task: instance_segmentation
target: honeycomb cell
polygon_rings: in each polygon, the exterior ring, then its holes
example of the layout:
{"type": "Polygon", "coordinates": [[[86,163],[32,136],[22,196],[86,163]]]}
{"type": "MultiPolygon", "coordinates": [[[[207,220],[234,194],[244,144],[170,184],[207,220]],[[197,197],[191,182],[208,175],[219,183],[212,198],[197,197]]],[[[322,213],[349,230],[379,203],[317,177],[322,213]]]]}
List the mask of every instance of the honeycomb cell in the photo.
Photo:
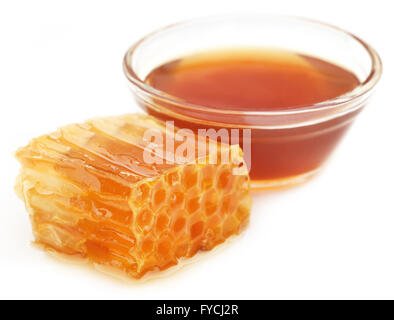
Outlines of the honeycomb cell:
{"type": "Polygon", "coordinates": [[[192,165],[187,165],[184,169],[183,181],[186,189],[190,189],[198,184],[198,174],[195,170],[195,167],[192,165]]]}
{"type": "Polygon", "coordinates": [[[174,188],[173,187],[170,197],[170,204],[173,209],[182,207],[184,206],[185,196],[184,189],[182,186],[178,186],[174,188]]]}
{"type": "Polygon", "coordinates": [[[232,187],[231,186],[233,176],[229,169],[226,168],[222,170],[218,177],[217,184],[218,189],[226,190],[232,187]]]}
{"type": "Polygon", "coordinates": [[[212,165],[209,164],[203,168],[202,171],[202,177],[201,186],[202,190],[206,190],[211,189],[214,183],[215,171],[216,168],[212,165]]]}
{"type": "Polygon", "coordinates": [[[192,214],[196,212],[200,207],[200,197],[194,197],[196,198],[189,199],[187,202],[186,209],[189,214],[192,214]]]}
{"type": "Polygon", "coordinates": [[[188,251],[189,247],[189,243],[178,243],[176,248],[175,251],[175,257],[179,259],[180,258],[187,256],[188,251]]]}
{"type": "Polygon", "coordinates": [[[191,226],[190,230],[191,238],[193,239],[200,235],[201,235],[202,232],[204,227],[204,222],[202,221],[198,221],[191,226]]]}
{"type": "Polygon", "coordinates": [[[162,206],[165,205],[166,197],[166,190],[162,187],[155,191],[153,197],[152,202],[152,206],[154,210],[156,210],[162,206]]]}
{"type": "Polygon", "coordinates": [[[143,183],[135,190],[138,191],[134,194],[136,194],[136,202],[142,202],[146,200],[149,196],[150,192],[150,189],[148,185],[143,183]]]}
{"type": "MultiPolygon", "coordinates": [[[[160,158],[164,153],[152,151],[152,147],[144,137],[147,130],[154,129],[166,137],[165,125],[151,117],[137,114],[91,120],[83,124],[66,126],[51,134],[34,139],[25,147],[19,149],[16,155],[22,166],[16,185],[17,194],[23,199],[30,214],[35,241],[45,247],[66,255],[79,256],[97,265],[102,265],[121,271],[131,277],[140,278],[149,272],[166,269],[177,264],[179,259],[190,257],[202,250],[209,250],[236,234],[248,223],[250,210],[249,179],[246,169],[235,177],[231,170],[243,162],[240,146],[220,145],[218,159],[222,159],[220,153],[224,152],[236,155],[235,162],[214,164],[209,163],[210,155],[188,163],[158,162],[153,164],[146,162],[146,154],[160,158]]],[[[200,140],[196,137],[196,155],[200,140]]]]}
{"type": "Polygon", "coordinates": [[[165,214],[161,214],[157,216],[156,225],[156,233],[159,235],[165,230],[167,229],[170,221],[169,217],[165,214]]]}
{"type": "Polygon", "coordinates": [[[167,237],[160,240],[159,241],[158,246],[158,250],[157,252],[160,259],[164,261],[171,260],[172,242],[170,238],[167,237]]]}
{"type": "Polygon", "coordinates": [[[227,215],[231,214],[235,210],[235,206],[236,204],[234,200],[236,200],[231,195],[227,195],[223,197],[222,202],[221,211],[222,215],[227,215]]]}
{"type": "Polygon", "coordinates": [[[183,217],[181,217],[177,219],[176,220],[174,224],[174,228],[173,226],[174,233],[178,233],[183,230],[186,224],[186,219],[183,217]]]}
{"type": "Polygon", "coordinates": [[[203,200],[203,210],[207,216],[210,216],[214,214],[217,210],[219,201],[218,196],[215,190],[210,190],[204,195],[203,200]]]}
{"type": "Polygon", "coordinates": [[[142,251],[146,254],[148,254],[152,252],[154,245],[154,240],[148,238],[144,240],[143,239],[142,246],[142,251]]]}
{"type": "Polygon", "coordinates": [[[179,177],[179,173],[177,172],[171,172],[173,173],[168,174],[166,178],[166,179],[168,186],[174,186],[179,183],[180,179],[179,177]]]}
{"type": "Polygon", "coordinates": [[[137,226],[139,230],[140,231],[149,230],[152,224],[153,220],[153,216],[152,212],[148,209],[144,209],[138,214],[137,221],[137,226]]]}

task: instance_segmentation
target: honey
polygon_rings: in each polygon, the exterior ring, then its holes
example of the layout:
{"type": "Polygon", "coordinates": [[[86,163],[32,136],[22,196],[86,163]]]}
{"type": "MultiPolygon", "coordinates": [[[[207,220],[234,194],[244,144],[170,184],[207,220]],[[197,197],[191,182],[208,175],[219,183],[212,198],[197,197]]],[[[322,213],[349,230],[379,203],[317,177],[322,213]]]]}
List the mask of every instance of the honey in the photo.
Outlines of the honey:
{"type": "MultiPolygon", "coordinates": [[[[96,119],[80,124],[72,124],[61,128],[56,132],[33,139],[28,145],[19,149],[16,155],[22,166],[15,190],[25,203],[31,219],[35,242],[48,249],[67,256],[80,257],[96,265],[118,271],[132,278],[140,278],[149,272],[165,270],[178,264],[180,260],[193,257],[200,251],[209,251],[245,228],[248,223],[251,204],[249,192],[249,179],[239,146],[222,145],[217,155],[219,159],[225,159],[221,155],[229,152],[235,156],[231,162],[220,161],[211,163],[211,154],[182,163],[145,163],[143,154],[153,152],[145,135],[148,129],[152,129],[166,137],[169,133],[162,123],[146,115],[133,114],[122,116],[96,119]]],[[[196,147],[204,142],[196,138],[196,147]]]]}
{"type": "MultiPolygon", "coordinates": [[[[351,91],[360,84],[359,78],[351,72],[330,62],[314,57],[289,51],[261,49],[232,49],[199,53],[166,63],[152,70],[145,79],[145,83],[183,103],[199,106],[199,110],[185,108],[181,110],[167,102],[165,107],[176,111],[179,116],[161,112],[149,106],[143,106],[149,113],[163,120],[174,120],[178,127],[195,129],[206,128],[221,128],[222,115],[231,115],[232,123],[245,127],[252,124],[250,176],[253,181],[261,181],[267,185],[313,172],[324,162],[345,132],[360,109],[323,121],[315,121],[307,125],[287,126],[287,122],[291,120],[291,115],[286,116],[286,111],[303,110],[307,108],[319,108],[318,103],[332,99],[351,91]],[[268,127],[247,119],[242,112],[284,112],[276,126],[268,127]]],[[[241,147],[243,142],[241,137],[240,141],[241,147]]],[[[155,102],[162,105],[162,101],[155,102]]]]}

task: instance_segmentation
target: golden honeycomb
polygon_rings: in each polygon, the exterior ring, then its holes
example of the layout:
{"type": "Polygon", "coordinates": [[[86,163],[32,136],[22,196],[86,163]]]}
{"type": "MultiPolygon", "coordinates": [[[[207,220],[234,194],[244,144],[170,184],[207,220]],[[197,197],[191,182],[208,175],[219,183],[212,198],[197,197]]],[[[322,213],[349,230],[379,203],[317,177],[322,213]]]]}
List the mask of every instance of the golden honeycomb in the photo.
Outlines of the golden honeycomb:
{"type": "MultiPolygon", "coordinates": [[[[96,119],[80,124],[68,125],[51,134],[34,139],[25,147],[19,149],[16,155],[22,166],[16,185],[16,191],[23,200],[30,215],[35,241],[47,248],[66,255],[82,257],[97,265],[114,268],[134,278],[140,278],[150,271],[164,270],[177,264],[181,258],[193,257],[199,250],[209,250],[242,230],[248,222],[251,203],[249,192],[249,179],[239,146],[218,145],[217,152],[218,163],[211,162],[212,153],[197,153],[198,147],[207,140],[193,136],[197,157],[181,162],[163,161],[175,156],[168,153],[159,153],[152,149],[150,141],[146,140],[144,133],[148,130],[154,129],[164,135],[163,146],[167,144],[167,136],[177,134],[178,129],[170,133],[162,123],[149,116],[137,114],[96,119]],[[147,164],[143,154],[148,148],[153,156],[162,157],[162,163],[147,164]],[[231,161],[223,161],[225,153],[232,153],[231,161]]],[[[181,145],[181,141],[175,141],[174,149],[181,145]]]]}

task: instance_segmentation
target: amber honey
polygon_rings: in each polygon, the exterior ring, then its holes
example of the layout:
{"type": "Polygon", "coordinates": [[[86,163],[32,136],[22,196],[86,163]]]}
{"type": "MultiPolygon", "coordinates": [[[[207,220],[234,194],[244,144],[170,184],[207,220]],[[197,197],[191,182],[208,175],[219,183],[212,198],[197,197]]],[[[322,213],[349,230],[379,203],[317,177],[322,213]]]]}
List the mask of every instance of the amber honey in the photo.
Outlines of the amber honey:
{"type": "MultiPolygon", "coordinates": [[[[176,117],[161,112],[149,107],[145,109],[151,114],[164,120],[173,119],[177,126],[195,129],[207,127],[220,128],[221,115],[235,111],[241,111],[232,115],[233,123],[241,123],[245,128],[249,124],[241,112],[267,112],[299,110],[307,108],[318,108],[317,103],[332,99],[351,91],[360,84],[359,78],[351,72],[339,66],[312,56],[285,51],[253,49],[235,49],[200,53],[166,63],[152,70],[145,80],[147,84],[186,103],[203,107],[198,112],[186,109],[177,110],[180,116],[176,117]],[[205,126],[204,121],[218,124],[205,126]],[[217,113],[207,112],[213,109],[221,111],[217,113]],[[206,107],[207,113],[203,112],[206,107]]],[[[250,175],[252,180],[267,183],[288,179],[314,172],[326,159],[349,126],[357,111],[333,118],[307,125],[293,126],[286,126],[287,120],[286,115],[282,116],[283,126],[271,127],[253,126],[251,144],[251,168],[250,175]]],[[[171,109],[167,102],[166,109],[171,109]]]]}
{"type": "MultiPolygon", "coordinates": [[[[183,259],[193,257],[200,251],[210,250],[242,231],[248,223],[251,204],[248,175],[239,146],[222,146],[219,152],[230,152],[235,155],[237,162],[210,164],[209,155],[205,155],[197,161],[192,161],[181,164],[154,163],[148,165],[144,160],[145,152],[151,153],[150,142],[144,139],[147,128],[152,128],[166,136],[167,132],[162,123],[146,115],[135,114],[122,116],[96,119],[80,124],[74,124],[63,127],[56,132],[33,139],[28,145],[19,149],[15,155],[23,165],[16,186],[17,193],[23,199],[30,214],[35,241],[43,247],[70,256],[83,258],[101,267],[120,272],[134,278],[141,278],[145,274],[175,266],[183,259]],[[237,175],[230,174],[237,168],[237,175]],[[244,170],[238,170],[240,165],[244,170]]],[[[204,142],[196,139],[196,148],[204,142]]]]}

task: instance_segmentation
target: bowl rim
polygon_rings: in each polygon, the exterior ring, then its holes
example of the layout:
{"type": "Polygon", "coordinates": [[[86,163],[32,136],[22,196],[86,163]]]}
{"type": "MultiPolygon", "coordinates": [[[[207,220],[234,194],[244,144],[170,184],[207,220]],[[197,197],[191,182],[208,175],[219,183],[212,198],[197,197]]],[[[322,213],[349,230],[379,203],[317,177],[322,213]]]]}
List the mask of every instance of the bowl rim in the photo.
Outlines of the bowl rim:
{"type": "Polygon", "coordinates": [[[206,113],[210,113],[232,115],[245,115],[252,116],[289,115],[320,111],[331,109],[347,104],[364,96],[372,90],[378,82],[382,74],[382,62],[380,57],[376,50],[363,40],[349,31],[328,23],[313,19],[298,16],[274,14],[238,14],[232,15],[217,15],[188,19],[165,26],[154,31],[148,34],[133,44],[126,52],[123,59],[123,70],[128,80],[137,88],[152,97],[184,109],[206,113]],[[194,104],[185,101],[177,97],[155,88],[149,85],[140,79],[128,61],[132,61],[135,52],[141,44],[162,32],[198,22],[207,22],[218,19],[251,18],[258,18],[263,19],[268,18],[289,19],[323,26],[346,35],[359,43],[368,53],[371,60],[371,67],[370,72],[364,81],[350,91],[336,97],[312,104],[308,104],[294,109],[290,107],[278,110],[264,110],[260,111],[256,110],[251,111],[243,110],[233,110],[217,109],[213,107],[194,104]]]}

